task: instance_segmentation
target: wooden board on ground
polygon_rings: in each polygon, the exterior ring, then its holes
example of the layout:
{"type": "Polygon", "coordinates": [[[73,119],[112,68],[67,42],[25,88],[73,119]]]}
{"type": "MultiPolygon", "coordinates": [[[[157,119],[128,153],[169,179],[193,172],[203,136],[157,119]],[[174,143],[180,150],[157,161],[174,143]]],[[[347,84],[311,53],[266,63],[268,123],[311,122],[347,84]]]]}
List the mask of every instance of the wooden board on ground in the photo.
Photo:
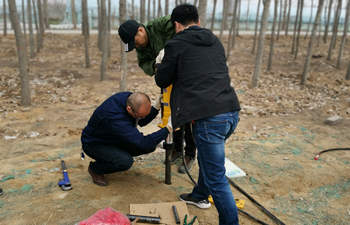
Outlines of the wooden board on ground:
{"type": "MultiPolygon", "coordinates": [[[[183,224],[185,215],[187,214],[187,222],[189,223],[193,217],[192,215],[189,215],[188,210],[186,203],[181,201],[176,201],[178,202],[155,203],[143,204],[130,204],[130,214],[146,216],[151,216],[155,217],[160,216],[161,220],[161,224],[168,225],[176,225],[176,223],[174,215],[172,210],[172,206],[175,205],[180,219],[180,224],[182,225],[183,224]]],[[[197,218],[194,224],[195,225],[199,225],[197,218]]],[[[136,223],[139,224],[146,224],[144,223],[136,223]]]]}

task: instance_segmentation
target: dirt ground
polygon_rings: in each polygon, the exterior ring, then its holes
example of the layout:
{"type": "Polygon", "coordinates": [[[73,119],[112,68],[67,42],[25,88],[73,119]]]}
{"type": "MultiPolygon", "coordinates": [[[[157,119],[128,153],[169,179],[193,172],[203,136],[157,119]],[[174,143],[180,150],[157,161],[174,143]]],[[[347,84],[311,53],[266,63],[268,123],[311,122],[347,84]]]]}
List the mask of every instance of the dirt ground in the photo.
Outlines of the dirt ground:
{"type": "MultiPolygon", "coordinates": [[[[127,214],[131,203],[152,203],[177,201],[180,193],[192,191],[192,184],[187,177],[177,172],[177,166],[173,166],[172,186],[164,184],[164,152],[161,148],[150,154],[136,158],[134,165],[129,171],[107,175],[110,185],[104,188],[93,184],[87,170],[89,159],[82,161],[80,157],[80,135],[94,109],[108,97],[119,90],[120,66],[120,53],[119,40],[113,35],[107,79],[101,82],[99,78],[99,68],[101,57],[96,46],[96,36],[92,36],[90,49],[92,68],[84,68],[83,38],[79,35],[46,34],[43,51],[29,61],[32,98],[32,107],[20,106],[20,82],[18,76],[16,49],[13,36],[0,37],[0,185],[4,190],[4,195],[0,197],[0,224],[26,225],[33,224],[75,224],[87,218],[100,209],[110,207],[127,214]],[[59,167],[61,158],[66,161],[73,190],[64,193],[57,185],[57,181],[63,177],[59,167]]],[[[250,84],[255,58],[250,52],[252,41],[252,36],[240,36],[229,60],[230,75],[242,105],[241,120],[235,134],[227,141],[226,156],[247,173],[246,177],[235,179],[235,182],[286,224],[338,225],[350,223],[350,152],[344,151],[324,153],[318,161],[313,160],[314,154],[326,148],[350,147],[350,81],[344,81],[346,68],[350,58],[350,44],[345,47],[342,69],[338,70],[334,66],[339,44],[333,54],[333,60],[326,61],[328,45],[320,43],[313,53],[322,57],[312,58],[310,75],[306,86],[299,85],[308,42],[302,38],[298,59],[294,60],[290,53],[291,37],[283,37],[277,42],[272,72],[265,71],[266,57],[258,88],[251,89],[250,84]],[[334,114],[343,118],[337,125],[326,125],[323,121],[334,114]]],[[[154,100],[159,91],[152,77],[147,76],[137,67],[135,52],[128,54],[128,90],[146,92],[154,100]]],[[[197,215],[200,224],[207,225],[219,224],[216,208],[202,210],[189,206],[190,214],[197,215]]],[[[269,224],[274,223],[234,188],[235,198],[247,200],[244,210],[269,224]]],[[[240,214],[240,225],[256,224],[240,214]]],[[[157,120],[143,130],[148,134],[156,129],[157,120]]],[[[197,164],[191,174],[196,178],[198,170],[197,164]]]]}

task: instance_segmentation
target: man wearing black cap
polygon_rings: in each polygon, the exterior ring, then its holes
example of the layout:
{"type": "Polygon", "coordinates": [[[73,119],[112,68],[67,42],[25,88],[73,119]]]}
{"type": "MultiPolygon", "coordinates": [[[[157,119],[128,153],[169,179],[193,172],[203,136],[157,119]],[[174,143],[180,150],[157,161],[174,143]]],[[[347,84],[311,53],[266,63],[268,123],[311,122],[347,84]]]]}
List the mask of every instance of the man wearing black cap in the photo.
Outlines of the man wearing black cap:
{"type": "MultiPolygon", "coordinates": [[[[134,20],[128,20],[119,26],[118,32],[120,37],[124,43],[124,50],[127,52],[132,51],[135,47],[137,54],[139,67],[141,67],[145,73],[151,76],[155,75],[156,59],[158,55],[162,55],[163,49],[167,41],[173,38],[175,34],[175,29],[173,24],[170,19],[170,16],[164,16],[148,22],[147,25],[140,24],[134,20]]],[[[174,134],[175,151],[172,153],[171,160],[174,163],[181,155],[183,144],[183,135],[185,138],[185,162],[188,169],[191,169],[195,161],[196,149],[189,124],[186,124],[183,129],[177,130],[174,134]]],[[[181,173],[185,173],[185,169],[183,165],[177,170],[181,173]]],[[[165,127],[168,121],[163,119],[163,123],[159,127],[165,127]]],[[[163,102],[168,103],[170,99],[163,98],[163,102]]],[[[165,92],[171,92],[171,86],[169,86],[165,92]]]]}

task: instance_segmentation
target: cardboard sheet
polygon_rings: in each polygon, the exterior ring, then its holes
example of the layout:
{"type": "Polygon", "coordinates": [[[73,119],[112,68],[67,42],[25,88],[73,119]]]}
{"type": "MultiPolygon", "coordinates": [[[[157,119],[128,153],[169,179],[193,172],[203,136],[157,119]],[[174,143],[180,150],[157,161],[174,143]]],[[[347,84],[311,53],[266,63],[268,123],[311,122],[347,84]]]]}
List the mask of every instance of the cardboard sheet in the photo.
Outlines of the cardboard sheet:
{"type": "MultiPolygon", "coordinates": [[[[187,214],[187,222],[190,222],[193,217],[192,215],[189,215],[187,206],[185,202],[181,201],[176,201],[178,202],[157,203],[143,204],[131,204],[130,207],[130,214],[146,216],[151,216],[155,217],[160,216],[161,220],[161,224],[166,225],[176,225],[176,223],[174,215],[172,210],[172,206],[175,205],[180,219],[180,224],[182,225],[183,224],[185,215],[187,214]]],[[[199,225],[198,220],[197,218],[194,224],[195,225],[199,225]]],[[[145,223],[135,223],[138,224],[147,224],[145,223]]]]}

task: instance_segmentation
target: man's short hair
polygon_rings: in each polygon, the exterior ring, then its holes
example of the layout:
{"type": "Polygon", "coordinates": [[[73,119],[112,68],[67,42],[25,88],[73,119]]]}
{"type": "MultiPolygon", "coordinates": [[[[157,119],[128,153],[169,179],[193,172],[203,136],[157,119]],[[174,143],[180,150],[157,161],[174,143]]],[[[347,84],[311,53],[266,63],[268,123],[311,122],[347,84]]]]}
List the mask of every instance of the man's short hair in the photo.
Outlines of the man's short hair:
{"type": "Polygon", "coordinates": [[[149,96],[144,93],[139,92],[135,92],[130,95],[127,100],[127,105],[131,107],[133,111],[137,112],[141,106],[142,105],[146,103],[151,103],[149,96]]]}
{"type": "Polygon", "coordinates": [[[175,21],[185,26],[190,24],[193,23],[197,23],[199,22],[199,18],[197,9],[194,5],[188,4],[181,4],[174,8],[171,15],[171,21],[174,25],[175,21]]]}

